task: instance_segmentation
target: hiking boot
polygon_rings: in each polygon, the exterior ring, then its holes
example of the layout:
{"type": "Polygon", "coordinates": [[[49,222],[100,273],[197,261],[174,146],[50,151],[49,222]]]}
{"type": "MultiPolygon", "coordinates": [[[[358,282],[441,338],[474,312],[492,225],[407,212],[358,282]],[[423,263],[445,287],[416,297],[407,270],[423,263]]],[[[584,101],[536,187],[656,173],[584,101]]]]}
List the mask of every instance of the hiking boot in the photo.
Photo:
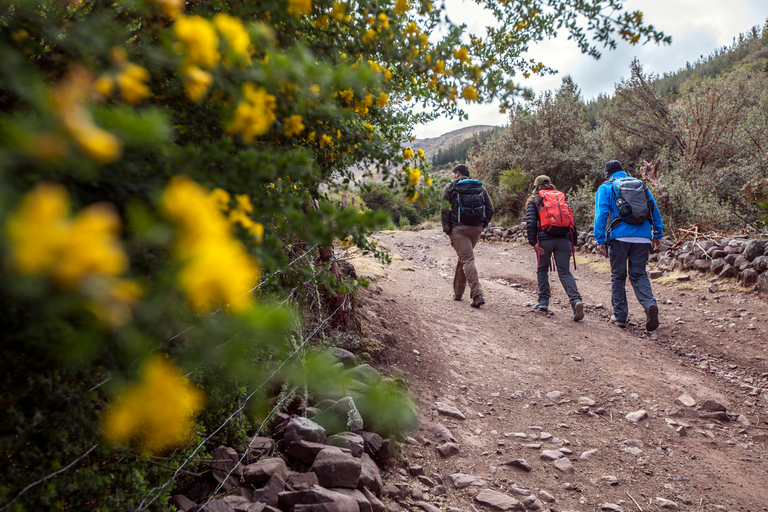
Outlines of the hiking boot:
{"type": "Polygon", "coordinates": [[[626,321],[621,321],[616,318],[613,314],[610,319],[610,322],[616,325],[621,328],[626,328],[626,321]]]}
{"type": "Polygon", "coordinates": [[[659,327],[658,312],[658,307],[656,304],[652,304],[646,311],[646,330],[650,332],[655,330],[659,327]]]}
{"type": "Polygon", "coordinates": [[[473,298],[471,303],[470,305],[475,308],[479,308],[481,305],[485,304],[485,302],[482,294],[479,294],[473,298]]]}
{"type": "Polygon", "coordinates": [[[547,311],[548,309],[548,305],[549,301],[546,299],[542,299],[537,304],[533,306],[533,309],[537,309],[543,311],[547,311]]]}
{"type": "Polygon", "coordinates": [[[457,301],[461,301],[462,299],[462,295],[454,295],[453,300],[457,301]]]}
{"type": "Polygon", "coordinates": [[[583,304],[582,302],[578,302],[573,305],[574,316],[573,314],[573,321],[579,321],[583,319],[584,317],[583,304]]]}

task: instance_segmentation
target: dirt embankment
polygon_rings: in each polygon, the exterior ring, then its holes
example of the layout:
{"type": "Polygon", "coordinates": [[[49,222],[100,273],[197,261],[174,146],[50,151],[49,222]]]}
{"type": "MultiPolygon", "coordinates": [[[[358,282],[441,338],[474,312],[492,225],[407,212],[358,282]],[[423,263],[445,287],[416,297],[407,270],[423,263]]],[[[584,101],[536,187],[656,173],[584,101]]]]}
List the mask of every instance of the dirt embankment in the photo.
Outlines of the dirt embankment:
{"type": "Polygon", "coordinates": [[[712,294],[704,277],[680,287],[653,282],[662,326],[652,334],[645,333],[642,310],[630,291],[630,326],[624,330],[610,324],[610,281],[605,260],[581,256],[575,276],[586,305],[584,321],[574,324],[567,298],[553,272],[551,276],[553,295],[549,313],[536,312],[529,306],[536,301],[535,256],[528,246],[480,243],[475,251],[486,303],[481,309],[470,309],[468,296],[461,302],[452,301],[452,281],[456,258],[447,238],[438,231],[377,234],[381,244],[400,257],[364,294],[360,308],[371,336],[387,344],[383,361],[406,372],[421,401],[421,425],[405,449],[405,463],[389,477],[401,505],[494,509],[490,499],[510,498],[519,505],[495,505],[559,511],[628,510],[768,511],[768,458],[766,448],[768,409],[768,316],[765,301],[723,284],[712,294]],[[449,476],[459,473],[471,475],[464,479],[449,476]]]}

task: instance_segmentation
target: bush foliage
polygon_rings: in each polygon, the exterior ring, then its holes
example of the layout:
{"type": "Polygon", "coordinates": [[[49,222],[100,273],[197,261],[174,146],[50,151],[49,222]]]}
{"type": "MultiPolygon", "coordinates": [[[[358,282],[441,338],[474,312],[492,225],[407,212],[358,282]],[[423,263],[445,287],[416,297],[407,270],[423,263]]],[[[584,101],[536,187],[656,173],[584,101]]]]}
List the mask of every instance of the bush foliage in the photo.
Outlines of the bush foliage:
{"type": "Polygon", "coordinates": [[[585,104],[575,83],[567,76],[557,92],[546,92],[510,113],[510,128],[493,138],[470,157],[477,174],[490,183],[489,189],[502,212],[506,209],[519,218],[524,208],[523,191],[530,190],[535,175],[549,175],[557,187],[567,192],[580,229],[591,229],[595,191],[603,180],[603,165],[610,160],[619,160],[629,174],[646,179],[660,209],[667,233],[696,223],[705,230],[737,231],[746,227],[762,228],[764,204],[768,187],[768,120],[765,115],[768,95],[768,24],[734,40],[733,46],[719,50],[705,60],[663,77],[645,74],[639,61],[635,60],[630,67],[630,77],[617,84],[613,97],[602,96],[585,104]],[[515,187],[501,186],[502,181],[516,183],[515,187]]]}
{"type": "MultiPolygon", "coordinates": [[[[474,35],[447,21],[441,8],[426,0],[228,2],[168,0],[20,0],[0,4],[0,220],[1,353],[10,366],[3,376],[0,429],[3,468],[0,505],[4,510],[92,509],[107,510],[163,510],[179,469],[189,470],[214,442],[233,443],[252,433],[269,412],[267,397],[285,386],[283,396],[332,380],[335,372],[300,355],[314,342],[311,334],[330,325],[357,283],[337,277],[331,247],[340,240],[376,253],[366,234],[394,219],[393,210],[361,212],[332,200],[330,193],[354,181],[353,165],[381,172],[396,193],[398,223],[416,222],[424,205],[440,194],[420,169],[426,162],[407,147],[414,123],[445,113],[463,116],[459,102],[497,100],[507,109],[521,91],[511,77],[549,71],[544,64],[523,57],[529,46],[565,28],[583,51],[598,55],[596,45],[665,39],[635,13],[624,12],[616,0],[598,0],[595,7],[555,0],[482,4],[499,19],[501,28],[474,35]],[[417,102],[429,113],[412,113],[417,102]]],[[[361,408],[390,412],[376,423],[383,433],[408,426],[413,418],[396,390],[378,389],[361,408]]]]}

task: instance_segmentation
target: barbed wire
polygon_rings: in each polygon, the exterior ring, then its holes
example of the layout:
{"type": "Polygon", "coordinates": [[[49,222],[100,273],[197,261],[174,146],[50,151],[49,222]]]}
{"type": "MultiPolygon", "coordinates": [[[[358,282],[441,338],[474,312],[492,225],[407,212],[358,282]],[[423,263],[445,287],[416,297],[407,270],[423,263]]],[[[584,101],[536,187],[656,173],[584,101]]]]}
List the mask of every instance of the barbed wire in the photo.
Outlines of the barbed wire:
{"type": "Polygon", "coordinates": [[[218,486],[211,494],[208,499],[203,505],[198,508],[203,511],[205,508],[222,487],[236,469],[241,465],[248,454],[255,440],[259,435],[269,419],[272,415],[287,399],[291,397],[298,387],[299,386],[294,386],[275,406],[267,415],[249,442],[241,457],[238,461],[222,480],[222,481],[218,486]]]}
{"type": "Polygon", "coordinates": [[[298,347],[276,368],[272,374],[268,377],[252,392],[248,395],[241,406],[236,410],[220,425],[202,441],[198,445],[182,464],[178,467],[174,473],[168,481],[162,485],[154,488],[147,493],[142,500],[139,506],[134,512],[141,512],[151,505],[176,478],[181,471],[207,442],[238,414],[244,410],[247,404],[254,395],[264,387],[273,377],[279,373],[282,369],[295,355],[301,351],[304,347],[314,336],[346,303],[348,299],[346,295],[341,304],[327,317],[318,325],[312,333],[308,335],[298,347]],[[148,501],[149,496],[157,490],[157,494],[148,501]]]}
{"type": "Polygon", "coordinates": [[[54,477],[68,470],[81,460],[90,454],[95,449],[100,445],[97,443],[92,446],[84,453],[82,454],[66,466],[54,472],[47,475],[28,485],[19,492],[13,499],[0,509],[1,512],[7,509],[12,505],[25,493],[32,488],[37,486],[54,477]]]}

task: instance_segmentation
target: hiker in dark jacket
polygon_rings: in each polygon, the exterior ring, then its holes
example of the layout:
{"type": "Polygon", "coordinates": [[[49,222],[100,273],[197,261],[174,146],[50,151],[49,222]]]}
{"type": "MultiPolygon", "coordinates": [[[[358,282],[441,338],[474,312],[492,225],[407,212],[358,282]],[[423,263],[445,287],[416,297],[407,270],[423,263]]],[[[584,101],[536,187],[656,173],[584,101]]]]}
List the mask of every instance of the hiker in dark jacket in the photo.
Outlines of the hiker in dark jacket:
{"type": "Polygon", "coordinates": [[[559,279],[569,297],[573,312],[573,321],[580,321],[584,316],[582,299],[577,287],[575,280],[569,269],[569,264],[572,251],[572,245],[575,241],[577,235],[575,227],[571,227],[570,232],[563,235],[550,234],[542,229],[539,211],[541,203],[540,190],[556,190],[549,177],[541,175],[535,179],[533,192],[528,201],[526,209],[526,225],[528,242],[534,247],[538,260],[537,272],[538,290],[538,302],[533,308],[544,311],[548,310],[549,300],[551,296],[548,274],[551,259],[553,255],[559,279]]]}
{"type": "Polygon", "coordinates": [[[444,205],[441,209],[441,215],[442,229],[450,238],[451,243],[458,256],[458,260],[453,282],[454,300],[461,301],[468,281],[470,288],[471,306],[477,308],[485,303],[477,272],[473,250],[484,228],[487,227],[494,213],[494,209],[487,191],[481,186],[482,207],[484,214],[483,220],[470,224],[463,220],[459,211],[458,194],[456,190],[457,183],[469,179],[469,168],[462,164],[453,168],[454,178],[444,189],[442,199],[444,205]],[[449,210],[446,205],[451,205],[449,210]]]}

